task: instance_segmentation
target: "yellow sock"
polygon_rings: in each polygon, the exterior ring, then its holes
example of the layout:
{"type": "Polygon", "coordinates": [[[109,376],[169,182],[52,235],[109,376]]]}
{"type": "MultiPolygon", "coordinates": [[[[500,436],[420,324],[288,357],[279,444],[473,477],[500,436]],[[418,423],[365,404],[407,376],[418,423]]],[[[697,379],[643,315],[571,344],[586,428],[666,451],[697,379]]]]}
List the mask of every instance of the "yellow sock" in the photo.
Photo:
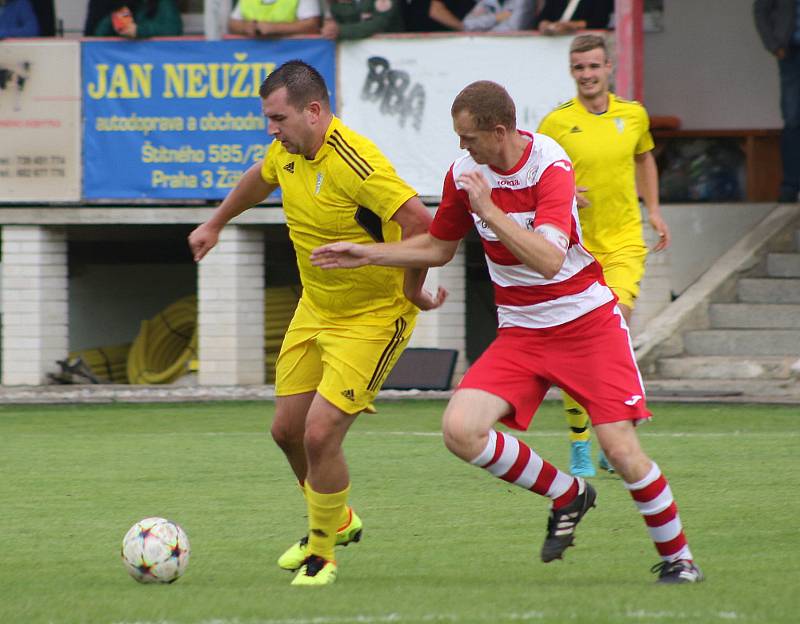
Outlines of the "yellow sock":
{"type": "Polygon", "coordinates": [[[349,515],[347,504],[350,486],[339,492],[333,493],[321,493],[314,491],[306,480],[305,491],[309,515],[309,537],[307,553],[316,555],[330,561],[335,561],[334,547],[335,547],[337,530],[346,522],[349,515]]]}
{"type": "Polygon", "coordinates": [[[569,436],[570,442],[583,441],[590,440],[589,419],[588,414],[584,408],[565,392],[562,391],[563,403],[566,419],[570,429],[569,436]]]}

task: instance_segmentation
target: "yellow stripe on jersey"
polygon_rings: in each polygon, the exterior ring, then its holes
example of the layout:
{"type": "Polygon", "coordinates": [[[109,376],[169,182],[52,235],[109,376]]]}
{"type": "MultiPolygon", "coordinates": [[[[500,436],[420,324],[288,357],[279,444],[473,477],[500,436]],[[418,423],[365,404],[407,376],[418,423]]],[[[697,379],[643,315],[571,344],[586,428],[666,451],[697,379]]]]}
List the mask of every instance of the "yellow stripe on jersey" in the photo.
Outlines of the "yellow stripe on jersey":
{"type": "Polygon", "coordinates": [[[295,251],[303,290],[303,298],[322,317],[334,321],[359,317],[359,322],[369,325],[382,325],[415,308],[403,295],[403,269],[367,266],[349,270],[323,270],[310,264],[311,249],[330,242],[349,241],[367,244],[381,237],[388,243],[401,239],[401,228],[392,218],[399,207],[418,193],[398,176],[390,162],[372,142],[348,128],[335,116],[326,132],[325,141],[313,159],[289,153],[279,141],[273,141],[263,161],[261,175],[265,182],[281,186],[284,214],[295,251]]]}
{"type": "Polygon", "coordinates": [[[641,213],[635,185],[634,155],[652,150],[654,146],[649,129],[649,118],[643,106],[637,102],[622,100],[610,93],[608,110],[600,115],[589,112],[576,97],[572,99],[569,106],[562,105],[549,113],[540,124],[538,131],[555,139],[566,151],[575,166],[576,186],[589,188],[585,195],[591,204],[579,211],[585,246],[592,252],[605,253],[630,245],[644,245],[641,224],[641,213]]]}

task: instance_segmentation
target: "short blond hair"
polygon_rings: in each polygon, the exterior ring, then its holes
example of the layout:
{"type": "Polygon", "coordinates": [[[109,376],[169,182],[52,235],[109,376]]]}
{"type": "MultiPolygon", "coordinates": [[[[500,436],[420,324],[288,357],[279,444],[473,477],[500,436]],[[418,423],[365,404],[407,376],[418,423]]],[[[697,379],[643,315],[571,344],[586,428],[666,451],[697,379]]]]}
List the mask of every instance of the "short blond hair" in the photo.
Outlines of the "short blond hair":
{"type": "Polygon", "coordinates": [[[609,59],[609,52],[606,40],[603,36],[592,34],[586,34],[575,37],[571,43],[569,51],[570,54],[574,53],[587,52],[596,49],[602,49],[606,58],[609,59]]]}

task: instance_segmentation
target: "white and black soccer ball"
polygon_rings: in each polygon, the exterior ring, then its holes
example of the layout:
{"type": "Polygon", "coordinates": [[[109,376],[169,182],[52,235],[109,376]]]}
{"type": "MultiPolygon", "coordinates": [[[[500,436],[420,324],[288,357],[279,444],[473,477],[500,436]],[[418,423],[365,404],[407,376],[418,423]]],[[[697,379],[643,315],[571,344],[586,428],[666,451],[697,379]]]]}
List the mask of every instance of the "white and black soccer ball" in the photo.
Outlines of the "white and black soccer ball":
{"type": "Polygon", "coordinates": [[[182,576],[188,565],[190,554],[190,546],[188,538],[183,529],[176,523],[161,517],[148,517],[134,524],[123,538],[121,554],[124,565],[131,576],[141,583],[172,583],[182,576]]]}

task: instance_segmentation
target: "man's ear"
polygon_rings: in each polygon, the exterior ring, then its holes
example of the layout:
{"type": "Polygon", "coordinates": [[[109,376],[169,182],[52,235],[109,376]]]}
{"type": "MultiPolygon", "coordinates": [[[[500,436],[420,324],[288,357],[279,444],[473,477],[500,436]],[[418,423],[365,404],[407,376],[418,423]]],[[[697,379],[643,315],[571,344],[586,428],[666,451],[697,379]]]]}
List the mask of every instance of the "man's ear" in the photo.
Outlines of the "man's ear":
{"type": "Polygon", "coordinates": [[[321,104],[317,101],[312,101],[306,105],[304,109],[304,114],[309,118],[310,123],[315,124],[319,119],[321,114],[322,108],[321,104]]]}

